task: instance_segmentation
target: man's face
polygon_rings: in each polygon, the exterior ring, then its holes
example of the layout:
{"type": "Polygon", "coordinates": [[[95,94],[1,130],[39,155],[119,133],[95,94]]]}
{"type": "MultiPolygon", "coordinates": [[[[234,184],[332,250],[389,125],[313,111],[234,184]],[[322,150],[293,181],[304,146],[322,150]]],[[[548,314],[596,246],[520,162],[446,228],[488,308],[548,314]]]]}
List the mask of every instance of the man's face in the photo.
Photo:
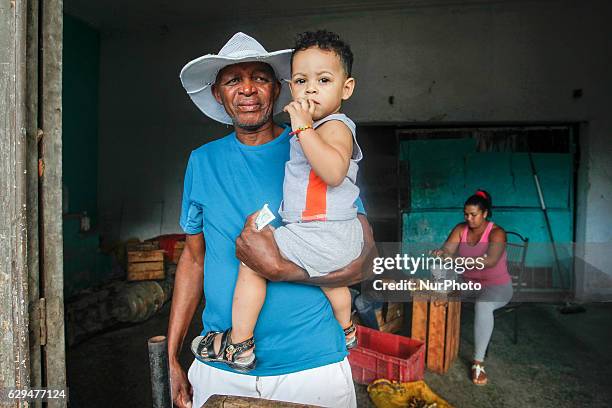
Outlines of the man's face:
{"type": "Polygon", "coordinates": [[[267,64],[260,62],[247,62],[227,66],[220,71],[213,86],[212,91],[217,101],[223,105],[227,113],[232,119],[235,126],[247,130],[256,130],[271,120],[273,113],[273,106],[280,93],[280,85],[275,76],[271,67],[267,64]]]}

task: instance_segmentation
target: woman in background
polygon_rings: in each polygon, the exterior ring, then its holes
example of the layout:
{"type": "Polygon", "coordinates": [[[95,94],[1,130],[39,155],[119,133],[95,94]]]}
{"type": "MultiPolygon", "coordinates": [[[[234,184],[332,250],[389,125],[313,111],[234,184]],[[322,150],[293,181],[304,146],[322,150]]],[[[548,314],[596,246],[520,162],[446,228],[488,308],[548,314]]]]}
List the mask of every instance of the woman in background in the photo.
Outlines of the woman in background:
{"type": "Polygon", "coordinates": [[[508,273],[506,249],[506,233],[501,227],[488,220],[492,214],[492,200],[490,194],[483,190],[478,190],[467,199],[464,205],[464,216],[465,222],[460,223],[454,227],[441,249],[433,251],[434,255],[444,257],[466,257],[473,258],[482,257],[481,261],[485,268],[466,270],[461,277],[466,282],[481,283],[481,290],[466,295],[475,299],[474,344],[475,343],[472,370],[472,382],[477,385],[486,385],[487,377],[484,367],[484,358],[492,333],[494,325],[494,318],[493,311],[506,305],[512,297],[512,289],[511,278],[508,273]]]}

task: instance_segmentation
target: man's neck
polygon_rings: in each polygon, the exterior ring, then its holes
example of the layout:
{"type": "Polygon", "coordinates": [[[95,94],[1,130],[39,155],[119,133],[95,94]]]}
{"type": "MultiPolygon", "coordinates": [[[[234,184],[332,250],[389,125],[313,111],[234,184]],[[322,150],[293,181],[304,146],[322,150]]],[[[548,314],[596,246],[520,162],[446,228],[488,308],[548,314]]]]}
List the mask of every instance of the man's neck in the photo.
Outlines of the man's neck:
{"type": "Polygon", "coordinates": [[[267,143],[279,136],[284,130],[283,128],[277,125],[272,121],[271,121],[254,130],[247,130],[239,127],[235,127],[236,137],[243,144],[251,146],[259,145],[267,143]]]}

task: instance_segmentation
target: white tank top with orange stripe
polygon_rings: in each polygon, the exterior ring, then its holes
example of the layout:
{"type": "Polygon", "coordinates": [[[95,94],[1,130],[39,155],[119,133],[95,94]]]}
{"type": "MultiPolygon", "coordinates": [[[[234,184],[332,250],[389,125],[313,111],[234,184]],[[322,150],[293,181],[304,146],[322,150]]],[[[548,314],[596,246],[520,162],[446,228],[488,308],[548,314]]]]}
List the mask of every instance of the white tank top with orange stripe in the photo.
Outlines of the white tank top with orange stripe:
{"type": "Polygon", "coordinates": [[[359,195],[359,189],[356,185],[356,178],[358,170],[358,162],[364,157],[356,139],[356,127],[354,122],[344,114],[336,113],[321,119],[312,125],[315,129],[322,124],[331,120],[337,120],[343,122],[350,130],[353,136],[353,151],[347,174],[342,183],[335,187],[331,187],[314,173],[295,135],[290,141],[290,160],[286,163],[283,190],[283,200],[279,212],[284,222],[331,221],[349,220],[356,217],[357,209],[354,203],[359,195]]]}

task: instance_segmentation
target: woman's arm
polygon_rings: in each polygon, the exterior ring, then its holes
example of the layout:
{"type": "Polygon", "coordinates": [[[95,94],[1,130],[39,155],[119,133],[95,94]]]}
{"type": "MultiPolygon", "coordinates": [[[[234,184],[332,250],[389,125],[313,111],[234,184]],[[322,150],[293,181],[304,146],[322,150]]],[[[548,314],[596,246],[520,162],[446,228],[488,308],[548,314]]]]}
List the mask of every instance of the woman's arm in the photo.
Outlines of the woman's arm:
{"type": "Polygon", "coordinates": [[[460,223],[453,228],[442,247],[439,249],[432,251],[432,255],[436,256],[445,257],[453,257],[456,253],[458,249],[461,238],[461,231],[464,227],[464,223],[460,223]]]}

